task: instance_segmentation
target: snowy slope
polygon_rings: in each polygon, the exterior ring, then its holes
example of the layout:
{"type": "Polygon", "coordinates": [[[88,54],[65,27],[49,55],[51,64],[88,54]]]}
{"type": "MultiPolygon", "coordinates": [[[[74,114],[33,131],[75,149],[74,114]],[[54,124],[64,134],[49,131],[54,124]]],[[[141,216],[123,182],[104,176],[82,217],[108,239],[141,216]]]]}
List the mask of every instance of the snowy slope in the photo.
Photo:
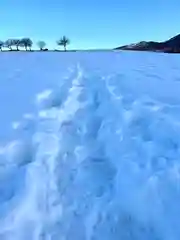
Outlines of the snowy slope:
{"type": "Polygon", "coordinates": [[[0,139],[0,240],[120,240],[180,240],[179,222],[180,210],[180,66],[180,57],[166,54],[121,52],[107,53],[20,53],[14,54],[4,53],[0,54],[0,108],[1,112],[0,139]]]}

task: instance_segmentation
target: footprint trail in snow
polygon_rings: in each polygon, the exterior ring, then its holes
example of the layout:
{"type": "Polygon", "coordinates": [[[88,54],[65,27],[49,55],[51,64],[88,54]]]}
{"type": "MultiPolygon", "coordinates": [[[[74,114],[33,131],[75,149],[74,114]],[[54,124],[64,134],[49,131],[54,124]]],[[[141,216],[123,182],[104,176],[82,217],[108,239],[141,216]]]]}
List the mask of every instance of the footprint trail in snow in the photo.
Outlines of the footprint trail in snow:
{"type": "Polygon", "coordinates": [[[34,115],[26,114],[21,122],[13,125],[19,133],[19,139],[0,149],[0,240],[101,240],[117,240],[121,239],[126,240],[179,240],[180,232],[178,227],[179,221],[180,207],[177,203],[180,199],[179,182],[179,166],[178,159],[180,155],[180,123],[173,118],[168,117],[168,107],[150,98],[137,99],[126,89],[118,75],[103,77],[99,75],[90,76],[79,65],[70,72],[70,76],[62,80],[61,84],[55,90],[47,90],[37,96],[37,111],[34,115]],[[176,203],[172,205],[175,198],[176,203]]]}

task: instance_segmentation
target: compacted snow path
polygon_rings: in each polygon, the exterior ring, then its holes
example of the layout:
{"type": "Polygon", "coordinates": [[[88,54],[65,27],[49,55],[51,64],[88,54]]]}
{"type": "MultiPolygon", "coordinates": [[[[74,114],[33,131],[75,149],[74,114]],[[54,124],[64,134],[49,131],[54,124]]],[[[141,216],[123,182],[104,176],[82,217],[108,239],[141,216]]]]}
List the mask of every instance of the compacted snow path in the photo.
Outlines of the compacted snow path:
{"type": "Polygon", "coordinates": [[[180,124],[173,112],[178,106],[170,106],[154,100],[147,96],[138,99],[121,83],[118,75],[104,77],[100,75],[91,76],[79,65],[70,71],[70,76],[61,81],[61,85],[53,90],[46,90],[37,96],[37,113],[25,115],[23,121],[19,123],[14,123],[14,127],[19,133],[19,139],[0,149],[0,240],[7,240],[120,240],[178,240],[180,236],[179,224],[180,208],[179,204],[180,196],[180,166],[179,162],[180,150],[180,124]]]}

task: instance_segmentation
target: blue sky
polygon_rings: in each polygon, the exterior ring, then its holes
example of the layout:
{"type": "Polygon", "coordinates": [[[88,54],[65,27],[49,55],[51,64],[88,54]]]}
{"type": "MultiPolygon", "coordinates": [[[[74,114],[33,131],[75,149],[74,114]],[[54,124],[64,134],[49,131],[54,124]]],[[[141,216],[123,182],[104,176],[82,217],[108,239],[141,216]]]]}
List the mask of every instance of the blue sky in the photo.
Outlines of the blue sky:
{"type": "Polygon", "coordinates": [[[156,40],[161,41],[180,33],[180,17],[179,13],[180,5],[180,0],[26,0],[0,0],[0,39],[4,40],[13,37],[17,37],[30,36],[35,43],[39,40],[45,40],[48,44],[48,48],[55,48],[57,39],[66,34],[71,40],[71,44],[68,48],[112,48],[120,45],[137,42],[143,40],[156,40]]]}

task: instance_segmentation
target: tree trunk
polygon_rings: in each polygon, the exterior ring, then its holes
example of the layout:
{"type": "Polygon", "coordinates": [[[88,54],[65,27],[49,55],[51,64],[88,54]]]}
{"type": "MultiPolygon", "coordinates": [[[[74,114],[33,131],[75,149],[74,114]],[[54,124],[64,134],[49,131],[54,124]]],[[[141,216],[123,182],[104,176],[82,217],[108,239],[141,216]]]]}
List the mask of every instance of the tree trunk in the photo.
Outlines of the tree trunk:
{"type": "Polygon", "coordinates": [[[0,47],[1,52],[2,51],[2,47],[0,47]]]}
{"type": "Polygon", "coordinates": [[[19,51],[18,45],[15,47],[17,47],[17,51],[19,51]]]}
{"type": "Polygon", "coordinates": [[[64,45],[64,51],[66,51],[66,45],[64,45]]]}
{"type": "Polygon", "coordinates": [[[27,51],[27,46],[25,46],[25,50],[27,51]]]}

